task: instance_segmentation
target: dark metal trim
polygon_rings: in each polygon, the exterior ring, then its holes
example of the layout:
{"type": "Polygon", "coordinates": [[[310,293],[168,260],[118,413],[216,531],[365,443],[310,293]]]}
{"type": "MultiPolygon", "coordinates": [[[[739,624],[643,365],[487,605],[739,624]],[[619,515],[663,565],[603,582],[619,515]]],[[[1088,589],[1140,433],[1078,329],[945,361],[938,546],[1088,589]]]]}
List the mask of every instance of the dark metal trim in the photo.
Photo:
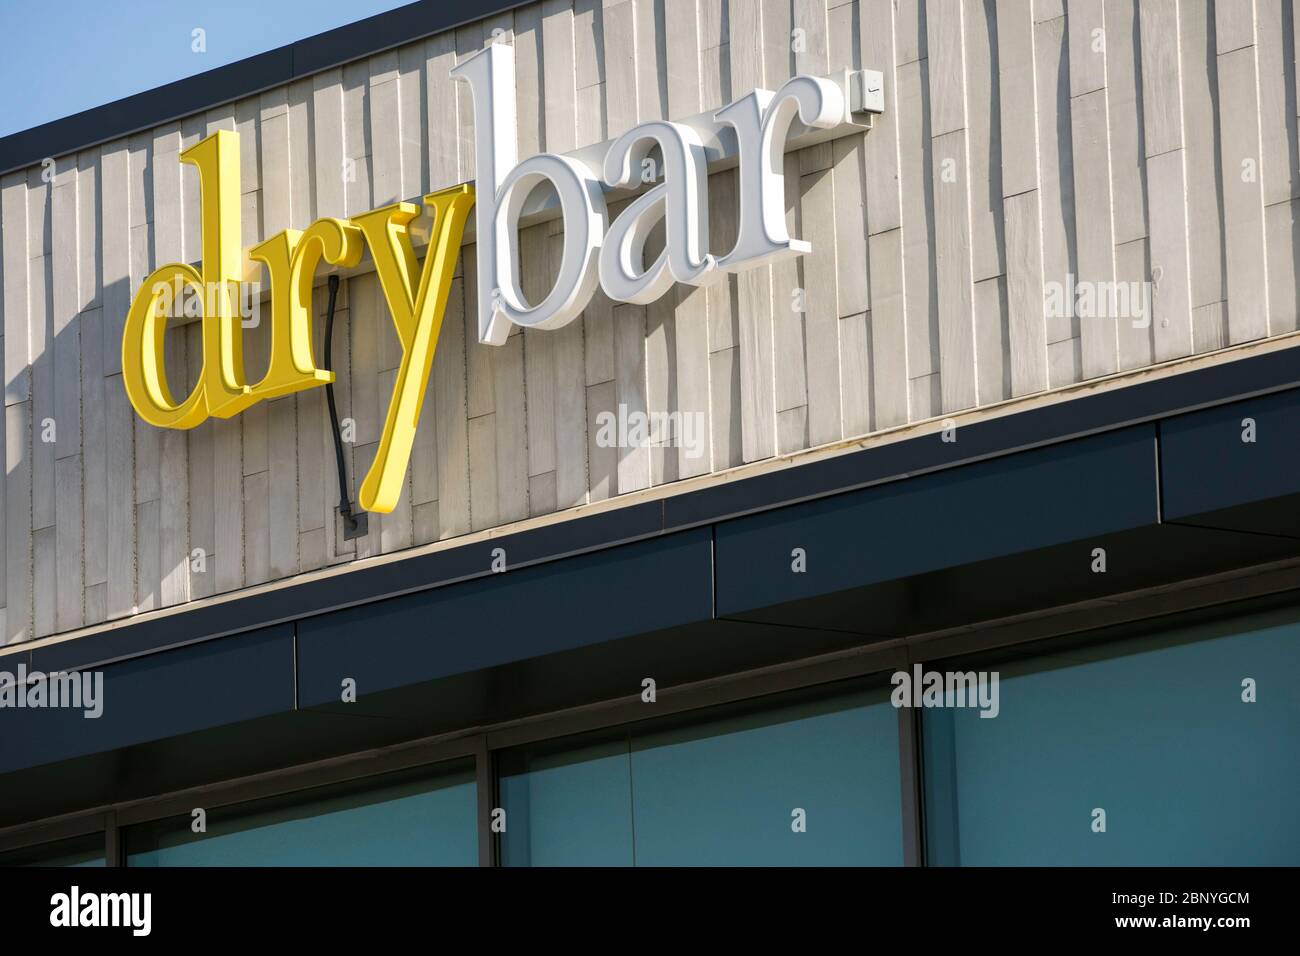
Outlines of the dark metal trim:
{"type": "Polygon", "coordinates": [[[118,824],[116,811],[110,808],[105,814],[105,867],[126,867],[126,859],[125,844],[122,831],[118,824]]]}
{"type": "Polygon", "coordinates": [[[696,710],[770,696],[889,671],[904,664],[906,653],[901,641],[876,644],[866,648],[815,657],[679,687],[658,688],[656,702],[651,708],[636,694],[614,700],[524,719],[488,729],[487,740],[493,751],[688,713],[696,710]]]}
{"type": "Polygon", "coordinates": [[[903,853],[904,866],[915,867],[924,865],[924,832],[921,808],[922,802],[920,749],[920,730],[917,710],[905,706],[897,709],[898,718],[902,827],[903,853]]]}
{"type": "Polygon", "coordinates": [[[0,138],[0,173],[6,173],[163,124],[365,57],[525,5],[527,0],[458,0],[454,3],[422,0],[178,81],[0,138]]]}
{"type": "MultiPolygon", "coordinates": [[[[103,807],[71,815],[47,819],[0,830],[0,851],[4,852],[86,836],[98,832],[108,832],[111,810],[103,807]]],[[[106,853],[111,848],[106,844],[106,853]]]]}
{"type": "Polygon", "coordinates": [[[128,802],[115,807],[119,825],[126,826],[187,813],[196,805],[211,809],[273,797],[407,769],[473,757],[477,751],[472,737],[462,734],[419,741],[394,747],[348,755],[304,766],[289,767],[259,775],[128,802]]]}
{"type": "Polygon", "coordinates": [[[492,815],[497,805],[497,791],[494,752],[488,748],[486,735],[478,735],[475,739],[476,796],[477,802],[479,867],[492,867],[498,865],[498,851],[496,835],[491,831],[492,815]]]}

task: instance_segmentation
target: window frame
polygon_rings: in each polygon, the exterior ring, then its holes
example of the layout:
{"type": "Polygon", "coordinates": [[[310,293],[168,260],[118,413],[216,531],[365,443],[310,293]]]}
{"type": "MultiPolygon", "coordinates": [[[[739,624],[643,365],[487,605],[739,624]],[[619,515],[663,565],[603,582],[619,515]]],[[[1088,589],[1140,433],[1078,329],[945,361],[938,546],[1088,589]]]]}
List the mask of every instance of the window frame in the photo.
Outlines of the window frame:
{"type": "MultiPolygon", "coordinates": [[[[836,685],[886,679],[893,671],[914,666],[943,669],[1050,654],[1064,646],[1116,644],[1139,633],[1175,630],[1209,620],[1243,618],[1266,611],[1293,607],[1300,620],[1300,561],[1289,561],[1244,575],[1235,572],[1192,582],[1179,589],[1149,589],[1118,599],[1060,608],[1009,620],[887,640],[858,648],[659,690],[654,715],[647,715],[639,694],[432,737],[96,808],[0,830],[0,853],[103,832],[106,867],[126,865],[123,828],[183,814],[200,805],[209,810],[466,758],[474,759],[480,867],[499,865],[498,839],[491,829],[493,811],[498,805],[498,754],[507,749],[670,718],[707,720],[707,711],[730,705],[774,706],[793,691],[834,694],[836,685]]],[[[904,866],[926,866],[925,819],[920,714],[912,708],[897,709],[904,866]]]]}

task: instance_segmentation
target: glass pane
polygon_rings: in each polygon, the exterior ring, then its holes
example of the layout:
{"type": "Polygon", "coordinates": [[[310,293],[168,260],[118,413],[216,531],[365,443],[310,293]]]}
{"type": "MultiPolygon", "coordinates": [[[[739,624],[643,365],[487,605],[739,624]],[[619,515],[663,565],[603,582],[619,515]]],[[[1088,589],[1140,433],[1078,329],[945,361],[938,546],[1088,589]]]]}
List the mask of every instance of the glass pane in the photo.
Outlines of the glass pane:
{"type": "Polygon", "coordinates": [[[100,832],[85,836],[25,848],[0,855],[0,866],[79,867],[105,867],[105,834],[100,832]]]}
{"type": "Polygon", "coordinates": [[[774,712],[740,717],[689,730],[664,731],[633,742],[632,765],[637,864],[644,865],[902,865],[902,846],[897,714],[883,692],[785,708],[774,712]],[[795,832],[796,812],[803,810],[804,832],[795,832]]]}
{"type": "Polygon", "coordinates": [[[1178,633],[1078,651],[1001,669],[999,716],[982,720],[976,710],[928,709],[922,713],[928,856],[937,865],[1294,865],[1300,862],[1300,818],[1293,797],[1300,785],[1300,694],[1300,626],[1274,616],[1199,627],[1178,633]],[[1257,702],[1243,702],[1243,680],[1256,681],[1257,702]]]}
{"type": "Polygon", "coordinates": [[[474,773],[472,767],[458,767],[450,772],[389,775],[319,792],[313,799],[304,793],[241,807],[215,808],[206,814],[207,833],[193,834],[189,815],[131,829],[128,833],[128,865],[135,866],[427,866],[475,866],[478,862],[474,773]]]}
{"type": "Polygon", "coordinates": [[[507,866],[563,866],[568,865],[627,866],[633,864],[633,839],[631,815],[631,786],[627,739],[622,738],[563,752],[527,751],[520,753],[520,771],[500,776],[501,805],[506,810],[506,833],[501,842],[501,862],[507,866]]]}
{"type": "Polygon", "coordinates": [[[628,739],[594,743],[562,752],[517,752],[504,760],[500,791],[508,820],[501,851],[506,865],[784,865],[901,864],[902,848],[897,716],[884,691],[870,691],[814,702],[792,704],[681,727],[636,732],[628,739]]]}

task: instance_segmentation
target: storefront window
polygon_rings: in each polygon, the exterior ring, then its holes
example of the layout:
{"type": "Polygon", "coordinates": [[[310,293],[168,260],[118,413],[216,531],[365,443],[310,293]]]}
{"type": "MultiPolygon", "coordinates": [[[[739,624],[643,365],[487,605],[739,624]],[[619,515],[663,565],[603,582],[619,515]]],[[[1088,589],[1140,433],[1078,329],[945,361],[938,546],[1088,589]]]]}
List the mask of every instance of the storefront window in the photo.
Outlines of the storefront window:
{"type": "Polygon", "coordinates": [[[530,748],[503,755],[500,791],[508,825],[501,844],[504,865],[786,865],[901,864],[902,858],[897,716],[884,691],[867,691],[820,701],[798,703],[681,726],[638,729],[609,738],[569,743],[564,749],[530,748]]]}
{"type": "Polygon", "coordinates": [[[474,768],[458,764],[434,774],[427,771],[387,775],[320,791],[312,791],[240,807],[213,808],[205,814],[206,833],[193,833],[193,814],[140,826],[127,830],[128,866],[379,866],[475,866],[478,862],[474,768]]]}
{"type": "Polygon", "coordinates": [[[970,709],[927,709],[922,712],[928,860],[933,865],[1293,865],[1300,863],[1300,818],[1295,809],[1295,794],[1300,787],[1300,695],[1300,625],[1273,615],[1043,657],[1000,669],[1000,712],[991,720],[970,709]]]}
{"type": "Polygon", "coordinates": [[[81,837],[28,847],[0,854],[0,866],[79,867],[105,867],[105,837],[102,831],[81,837]]]}

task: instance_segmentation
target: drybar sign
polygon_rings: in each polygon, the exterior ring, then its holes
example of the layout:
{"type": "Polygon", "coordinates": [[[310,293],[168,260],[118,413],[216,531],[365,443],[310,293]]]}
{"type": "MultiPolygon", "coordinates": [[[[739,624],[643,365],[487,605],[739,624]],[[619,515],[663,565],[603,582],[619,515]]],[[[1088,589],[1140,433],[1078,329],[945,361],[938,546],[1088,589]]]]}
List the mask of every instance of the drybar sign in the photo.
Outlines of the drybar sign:
{"type": "Polygon", "coordinates": [[[502,345],[512,326],[556,330],[580,315],[598,285],[615,301],[651,303],[677,282],[698,286],[775,259],[811,251],[787,232],[782,168],[788,139],[796,119],[808,133],[842,127],[851,120],[851,81],[863,81],[860,99],[880,93],[866,72],[835,79],[797,76],[775,91],[757,90],[702,119],[645,122],[614,140],[602,156],[541,154],[518,162],[513,48],[495,43],[456,66],[451,74],[472,88],[478,180],[424,196],[433,223],[423,264],[417,261],[409,229],[422,210],[404,201],[347,219],[321,218],[302,231],[288,229],[251,248],[249,258],[262,264],[269,289],[271,338],[269,370],[256,385],[245,382],[238,303],[242,273],[238,134],[220,130],[181,154],[180,160],[198,168],[201,197],[201,264],[165,264],[146,279],[127,315],[122,347],[123,382],[139,417],[157,427],[192,428],[211,416],[227,418],[264,399],[326,384],[334,375],[313,362],[311,304],[314,275],[322,262],[341,268],[356,267],[368,246],[403,353],[375,459],[359,490],[359,502],[367,511],[390,512],[399,501],[455,265],[471,206],[476,205],[478,334],[481,344],[502,345]],[[530,195],[544,180],[552,185],[563,221],[563,251],[555,285],[541,302],[531,305],[520,290],[518,232],[530,195]],[[177,402],[168,384],[163,362],[163,338],[175,291],[183,288],[202,302],[202,370],[191,394],[177,402]],[[715,256],[707,232],[707,175],[710,156],[723,155],[738,166],[738,237],[731,251],[715,256]],[[656,149],[662,173],[609,225],[605,191],[637,188],[656,149]],[[649,266],[643,261],[647,235],[663,221],[665,248],[649,266]]]}

